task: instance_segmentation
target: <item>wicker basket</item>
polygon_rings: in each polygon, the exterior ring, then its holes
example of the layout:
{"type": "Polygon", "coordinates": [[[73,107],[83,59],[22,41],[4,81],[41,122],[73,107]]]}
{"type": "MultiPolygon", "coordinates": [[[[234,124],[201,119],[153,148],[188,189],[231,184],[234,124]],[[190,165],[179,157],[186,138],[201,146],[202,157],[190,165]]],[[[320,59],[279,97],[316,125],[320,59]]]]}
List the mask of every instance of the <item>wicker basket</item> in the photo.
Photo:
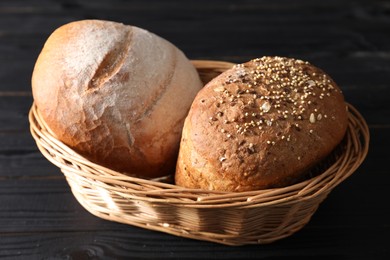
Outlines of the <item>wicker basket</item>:
{"type": "MultiPolygon", "coordinates": [[[[339,152],[333,154],[333,161],[321,173],[310,179],[288,187],[248,192],[229,193],[189,189],[166,183],[160,180],[148,180],[127,176],[93,163],[78,154],[55,138],[42,119],[34,103],[29,114],[31,132],[41,153],[50,161],[61,169],[67,180],[75,197],[83,207],[93,214],[101,218],[153,230],[164,232],[178,236],[230,245],[259,244],[269,243],[291,235],[306,225],[320,204],[334,188],[353,173],[364,160],[368,151],[369,132],[366,122],[356,109],[349,105],[349,126],[344,141],[340,144],[339,152]]],[[[203,81],[206,82],[232,66],[232,63],[213,61],[193,61],[203,81]]]]}

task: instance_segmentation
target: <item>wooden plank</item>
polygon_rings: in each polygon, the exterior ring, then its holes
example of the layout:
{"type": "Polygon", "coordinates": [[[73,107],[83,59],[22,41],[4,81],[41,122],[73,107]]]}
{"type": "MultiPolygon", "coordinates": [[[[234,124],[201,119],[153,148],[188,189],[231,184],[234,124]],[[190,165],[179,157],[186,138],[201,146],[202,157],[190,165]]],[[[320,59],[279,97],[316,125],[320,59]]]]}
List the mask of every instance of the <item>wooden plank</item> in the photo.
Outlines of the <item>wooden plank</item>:
{"type": "Polygon", "coordinates": [[[49,177],[56,176],[61,176],[58,168],[54,166],[46,160],[38,150],[35,142],[28,131],[23,131],[19,132],[0,132],[0,180],[6,178],[14,179],[30,177],[34,176],[35,178],[45,176],[49,177]]]}
{"type": "MultiPolygon", "coordinates": [[[[38,160],[32,160],[30,165],[18,164],[18,158],[12,158],[2,157],[0,165],[7,168],[7,160],[11,169],[4,173],[0,167],[0,195],[2,203],[0,213],[0,233],[38,232],[56,230],[69,231],[73,230],[82,231],[96,229],[96,223],[85,220],[90,218],[89,214],[79,205],[71,193],[66,181],[59,171],[48,172],[31,174],[26,172],[30,169],[34,170],[35,167],[45,169],[44,162],[39,160],[37,166],[33,164],[38,160]],[[73,224],[79,222],[85,223],[79,226],[73,224]],[[33,223],[28,225],[22,223],[33,223]]],[[[376,148],[371,150],[366,160],[356,173],[334,190],[319,210],[320,214],[315,214],[313,226],[323,226],[362,227],[381,225],[386,222],[390,214],[390,207],[384,207],[381,198],[387,197],[388,189],[388,175],[387,170],[380,167],[381,163],[387,159],[385,151],[390,144],[390,138],[388,134],[388,129],[378,128],[372,131],[372,146],[376,148]],[[367,215],[360,212],[363,208],[367,212],[376,212],[375,218],[372,222],[366,219],[367,215]]],[[[26,158],[23,162],[29,162],[26,158]]]]}
{"type": "MultiPolygon", "coordinates": [[[[60,176],[59,169],[54,166],[41,155],[36,146],[35,142],[28,131],[24,130],[20,131],[3,131],[0,131],[0,179],[3,177],[12,178],[45,176],[52,177],[53,175],[60,176]]],[[[382,120],[381,117],[385,118],[380,124],[372,125],[370,129],[371,133],[371,137],[370,146],[375,148],[370,150],[367,160],[363,163],[364,171],[368,172],[372,170],[377,171],[381,171],[382,163],[387,160],[387,150],[390,145],[390,137],[388,134],[390,126],[389,117],[390,119],[390,111],[381,109],[363,107],[365,115],[370,123],[375,124],[375,119],[382,120]],[[385,112],[389,114],[386,118],[385,112]],[[379,110],[379,115],[375,115],[379,110]]],[[[370,103],[374,104],[375,102],[370,103]]]]}
{"type": "Polygon", "coordinates": [[[388,64],[390,57],[390,41],[385,32],[389,31],[389,19],[380,11],[386,8],[385,3],[377,2],[364,9],[365,4],[348,1],[342,4],[337,1],[330,1],[325,5],[309,4],[305,1],[299,1],[293,5],[286,3],[282,5],[270,2],[259,5],[251,1],[238,5],[231,1],[225,2],[208,3],[206,8],[199,4],[176,5],[171,2],[167,3],[138,1],[133,3],[95,1],[81,4],[41,1],[25,4],[18,2],[4,3],[0,20],[0,60],[13,62],[0,62],[0,90],[12,91],[16,90],[25,91],[30,90],[30,78],[19,75],[31,75],[35,61],[46,39],[53,30],[62,24],[78,19],[99,17],[136,25],[150,30],[170,40],[183,50],[190,58],[219,59],[240,62],[264,55],[285,55],[309,60],[322,68],[335,78],[342,85],[361,81],[373,84],[379,81],[389,82],[388,64]],[[176,10],[178,14],[167,20],[165,13],[176,10]],[[20,23],[20,19],[28,19],[28,23],[20,23]],[[182,29],[181,23],[186,24],[186,30],[182,29]],[[197,19],[200,12],[202,19],[197,19]]]}
{"type": "Polygon", "coordinates": [[[0,93],[0,132],[24,131],[28,131],[29,127],[28,117],[28,113],[33,101],[32,96],[3,96],[2,97],[0,93]]]}
{"type": "MultiPolygon", "coordinates": [[[[309,251],[311,256],[338,256],[347,255],[372,257],[383,254],[387,244],[387,235],[390,230],[388,226],[382,226],[390,212],[379,203],[373,203],[373,197],[381,194],[372,194],[361,193],[357,198],[355,190],[359,185],[348,185],[354,183],[349,181],[336,189],[322,205],[309,224],[302,230],[290,237],[277,243],[265,246],[246,246],[245,249],[194,241],[134,227],[101,220],[89,214],[78,205],[60,182],[56,180],[35,183],[34,188],[19,182],[21,192],[13,194],[14,198],[5,197],[5,202],[9,201],[0,213],[0,256],[7,257],[27,256],[40,258],[45,257],[79,257],[86,255],[105,258],[110,256],[115,259],[126,257],[150,257],[154,259],[164,256],[173,256],[183,259],[195,253],[198,258],[221,259],[228,252],[231,259],[252,256],[275,256],[276,251],[278,256],[307,255],[309,251]],[[361,214],[362,208],[371,212],[378,212],[376,221],[370,221],[365,214],[361,214]],[[31,198],[27,201],[23,199],[27,194],[31,198]],[[361,237],[362,233],[372,235],[361,237]],[[30,189],[40,189],[38,192],[30,189]]],[[[386,190],[385,184],[376,188],[382,192],[386,190]]],[[[378,180],[371,179],[375,184],[378,180]]]]}
{"type": "MultiPolygon", "coordinates": [[[[369,80],[365,80],[364,86],[362,81],[353,85],[339,84],[344,94],[346,101],[355,106],[360,111],[361,111],[369,125],[390,125],[390,108],[387,104],[390,102],[389,97],[390,85],[383,81],[370,84],[369,80]]],[[[15,95],[11,93],[10,97],[8,92],[0,92],[0,132],[21,131],[25,131],[29,129],[28,112],[32,104],[33,100],[32,96],[24,95],[15,95]],[[2,93],[6,93],[2,97],[2,93]]],[[[390,75],[390,71],[386,74],[390,75]]]]}
{"type": "Polygon", "coordinates": [[[30,181],[19,181],[9,185],[19,185],[18,191],[7,190],[7,184],[0,182],[0,190],[3,203],[0,213],[0,257],[18,257],[29,256],[29,259],[48,257],[56,257],[61,258],[71,257],[75,258],[85,256],[108,259],[143,257],[156,259],[170,256],[182,259],[195,255],[199,258],[210,259],[226,259],[225,255],[229,254],[229,259],[251,258],[258,260],[258,256],[296,256],[310,254],[311,257],[332,257],[345,255],[359,257],[373,257],[387,254],[384,250],[387,246],[387,235],[390,230],[388,226],[383,226],[390,211],[374,198],[386,194],[386,184],[378,185],[378,179],[369,178],[365,176],[357,186],[355,176],[352,181],[347,181],[331,193],[329,197],[320,207],[309,224],[302,230],[288,238],[266,246],[246,246],[244,251],[241,247],[230,247],[204,242],[195,241],[107,221],[96,218],[81,208],[60,180],[30,181]],[[362,185],[367,186],[374,184],[380,193],[356,193],[355,189],[362,185]],[[362,207],[369,212],[377,212],[375,221],[367,220],[368,215],[361,213],[362,207]],[[362,238],[360,234],[367,234],[362,238]],[[25,201],[26,195],[30,198],[25,201]]]}
{"type": "Polygon", "coordinates": [[[14,179],[43,178],[49,179],[52,178],[57,178],[64,179],[60,169],[52,164],[37,151],[35,149],[34,152],[28,153],[22,150],[21,152],[16,154],[8,153],[0,155],[0,180],[7,179],[14,179]]]}
{"type": "MultiPolygon", "coordinates": [[[[390,61],[390,51],[387,57],[385,53],[379,54],[374,52],[370,53],[352,53],[347,57],[334,57],[331,52],[321,52],[323,56],[317,57],[313,54],[307,54],[287,55],[294,57],[310,61],[312,64],[321,68],[329,74],[343,89],[354,88],[359,88],[375,95],[374,91],[378,88],[389,88],[390,74],[390,68],[388,65],[390,61]]],[[[8,93],[17,92],[22,92],[26,95],[31,92],[31,76],[35,61],[31,59],[28,61],[19,61],[13,65],[7,65],[7,61],[0,65],[0,79],[2,83],[0,86],[0,98],[8,93]],[[25,78],[19,75],[27,75],[25,78]]],[[[207,50],[205,54],[193,57],[196,59],[211,59],[224,60],[236,62],[244,62],[255,57],[248,54],[241,56],[237,52],[235,56],[231,51],[227,51],[219,57],[217,55],[211,56],[207,56],[207,50]]],[[[269,55],[271,54],[264,51],[258,52],[258,56],[269,55]]],[[[273,54],[278,55],[275,50],[273,54]]],[[[212,47],[208,52],[212,51],[212,47]]]]}
{"type": "MultiPolygon", "coordinates": [[[[49,177],[60,174],[58,168],[50,163],[38,150],[32,140],[31,145],[27,146],[23,143],[17,144],[11,148],[6,148],[1,145],[0,156],[0,179],[7,176],[10,178],[19,178],[21,177],[26,178],[29,176],[34,177],[49,176],[49,177]]],[[[390,130],[387,128],[378,127],[380,128],[371,128],[371,139],[370,146],[377,148],[370,150],[367,160],[363,163],[364,171],[369,172],[371,169],[376,170],[380,170],[381,162],[385,161],[387,154],[383,152],[390,146],[390,141],[386,134],[390,130]]],[[[1,139],[1,144],[5,143],[6,138],[1,139]]]]}
{"type": "Polygon", "coordinates": [[[386,238],[389,231],[389,227],[370,227],[366,226],[357,230],[352,227],[316,227],[304,229],[291,237],[276,243],[262,246],[256,245],[241,247],[231,247],[186,239],[151,231],[125,227],[121,230],[92,231],[80,232],[62,232],[10,234],[0,237],[0,256],[9,259],[18,259],[22,258],[35,259],[195,259],[243,259],[256,259],[281,258],[302,257],[306,259],[343,259],[347,256],[356,259],[380,259],[387,254],[386,249],[388,245],[386,238]],[[361,233],[371,235],[371,237],[360,237],[361,233]],[[345,234],[354,234],[355,236],[347,235],[345,234]]]}
{"type": "MultiPolygon", "coordinates": [[[[38,178],[0,179],[0,194],[2,201],[0,216],[0,234],[10,233],[37,232],[85,231],[112,228],[110,222],[101,220],[94,217],[79,205],[77,201],[73,196],[67,183],[63,177],[53,175],[53,177],[38,178]],[[79,226],[73,223],[85,223],[79,226]]],[[[387,221],[390,211],[389,207],[383,207],[383,203],[375,198],[386,197],[388,192],[386,180],[388,172],[367,168],[371,170],[366,172],[367,167],[363,167],[333,191],[316,213],[311,224],[315,227],[337,226],[363,228],[369,226],[378,228],[387,221]],[[375,221],[369,222],[366,214],[361,213],[362,207],[368,212],[376,212],[375,221]],[[377,187],[369,193],[365,192],[358,192],[373,186],[377,187]],[[373,175],[377,176],[374,178],[368,178],[373,175]]]]}

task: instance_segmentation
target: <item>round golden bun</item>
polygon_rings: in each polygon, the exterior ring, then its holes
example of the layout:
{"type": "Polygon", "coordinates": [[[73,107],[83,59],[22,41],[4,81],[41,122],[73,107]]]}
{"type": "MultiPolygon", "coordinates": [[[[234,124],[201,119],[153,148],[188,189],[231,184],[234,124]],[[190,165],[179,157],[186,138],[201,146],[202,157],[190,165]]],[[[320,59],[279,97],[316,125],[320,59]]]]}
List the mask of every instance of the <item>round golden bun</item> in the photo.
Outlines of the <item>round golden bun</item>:
{"type": "Polygon", "coordinates": [[[331,153],[344,137],[347,126],[347,117],[346,106],[342,93],[334,81],[320,69],[304,61],[281,57],[263,57],[236,66],[210,81],[197,95],[192,105],[184,125],[175,178],[176,184],[184,187],[223,191],[247,191],[286,186],[300,181],[306,177],[307,171],[331,153]]]}
{"type": "Polygon", "coordinates": [[[148,178],[161,176],[174,173],[183,122],[195,95],[203,85],[195,68],[179,49],[167,41],[152,33],[136,27],[113,22],[96,20],[83,20],[67,24],[54,31],[47,40],[36,62],[32,77],[33,96],[38,109],[47,124],[60,140],[93,162],[124,173],[148,178]]]}

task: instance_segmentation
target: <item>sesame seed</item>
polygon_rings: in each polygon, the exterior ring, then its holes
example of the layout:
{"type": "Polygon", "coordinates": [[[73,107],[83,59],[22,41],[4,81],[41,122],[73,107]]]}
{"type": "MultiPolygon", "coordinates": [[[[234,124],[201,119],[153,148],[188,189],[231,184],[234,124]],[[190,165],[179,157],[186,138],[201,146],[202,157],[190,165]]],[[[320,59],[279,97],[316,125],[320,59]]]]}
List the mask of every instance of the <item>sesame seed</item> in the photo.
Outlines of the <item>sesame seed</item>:
{"type": "Polygon", "coordinates": [[[218,92],[222,92],[226,89],[222,86],[219,86],[213,89],[215,90],[213,91],[218,92]]]}
{"type": "Polygon", "coordinates": [[[308,87],[314,87],[316,85],[314,81],[312,80],[308,80],[307,83],[308,83],[308,87]]]}
{"type": "Polygon", "coordinates": [[[264,102],[261,107],[260,107],[263,112],[268,112],[271,108],[271,106],[269,102],[264,102]]]}
{"type": "Polygon", "coordinates": [[[317,120],[321,120],[322,118],[322,114],[318,114],[317,116],[317,120]]]}
{"type": "Polygon", "coordinates": [[[311,112],[309,119],[310,123],[315,123],[316,119],[315,120],[315,115],[312,113],[311,112]]]}
{"type": "Polygon", "coordinates": [[[218,160],[220,160],[220,162],[224,162],[226,159],[226,157],[222,157],[218,160]]]}

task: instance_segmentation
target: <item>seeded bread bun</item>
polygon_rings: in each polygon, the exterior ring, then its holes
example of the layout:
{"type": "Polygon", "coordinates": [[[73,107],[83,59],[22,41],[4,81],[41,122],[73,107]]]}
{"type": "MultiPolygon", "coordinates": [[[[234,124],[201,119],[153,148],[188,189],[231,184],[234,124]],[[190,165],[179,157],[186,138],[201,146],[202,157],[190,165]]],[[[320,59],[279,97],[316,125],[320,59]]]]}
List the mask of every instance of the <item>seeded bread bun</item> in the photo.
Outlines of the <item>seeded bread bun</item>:
{"type": "Polygon", "coordinates": [[[176,184],[184,187],[223,191],[247,191],[286,186],[300,181],[306,177],[306,171],[325,158],[342,140],[347,128],[347,117],[346,106],[342,93],[334,81],[321,70],[304,61],[279,57],[264,57],[235,66],[209,82],[196,96],[185,122],[175,176],[176,184]]]}
{"type": "Polygon", "coordinates": [[[130,175],[148,178],[174,174],[182,127],[185,117],[196,94],[203,85],[194,67],[179,49],[167,41],[154,34],[142,29],[113,22],[94,20],[84,20],[70,23],[58,28],[47,40],[34,68],[32,79],[32,87],[35,103],[45,122],[60,140],[93,162],[130,175]]]}

